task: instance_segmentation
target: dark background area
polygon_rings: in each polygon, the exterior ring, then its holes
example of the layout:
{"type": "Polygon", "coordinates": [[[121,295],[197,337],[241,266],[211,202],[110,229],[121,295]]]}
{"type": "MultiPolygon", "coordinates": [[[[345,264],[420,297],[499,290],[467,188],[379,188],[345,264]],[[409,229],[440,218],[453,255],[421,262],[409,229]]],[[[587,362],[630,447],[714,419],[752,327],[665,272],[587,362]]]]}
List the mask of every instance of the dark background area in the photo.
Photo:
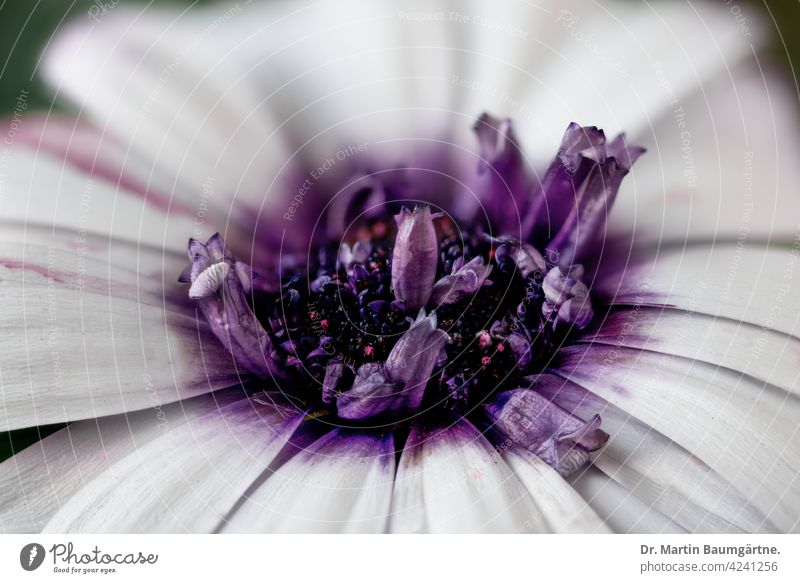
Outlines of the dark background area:
{"type": "MultiPolygon", "coordinates": [[[[114,0],[0,0],[0,117],[13,111],[17,97],[23,89],[29,92],[27,101],[29,109],[42,109],[59,108],[58,104],[53,104],[51,92],[38,81],[35,74],[35,68],[42,49],[54,31],[64,22],[72,18],[88,18],[90,7],[115,4],[114,0]]],[[[749,4],[763,12],[768,22],[772,22],[773,34],[767,52],[786,68],[788,74],[796,79],[797,64],[800,64],[800,0],[737,0],[742,5],[749,4]]],[[[49,426],[0,434],[0,461],[43,437],[62,426],[49,426]]],[[[194,5],[210,4],[212,0],[173,0],[167,1],[121,0],[128,4],[157,4],[161,6],[177,5],[183,7],[194,5]]],[[[684,0],[669,0],[677,3],[684,0]]],[[[715,0],[721,3],[725,0],[715,0]]]]}

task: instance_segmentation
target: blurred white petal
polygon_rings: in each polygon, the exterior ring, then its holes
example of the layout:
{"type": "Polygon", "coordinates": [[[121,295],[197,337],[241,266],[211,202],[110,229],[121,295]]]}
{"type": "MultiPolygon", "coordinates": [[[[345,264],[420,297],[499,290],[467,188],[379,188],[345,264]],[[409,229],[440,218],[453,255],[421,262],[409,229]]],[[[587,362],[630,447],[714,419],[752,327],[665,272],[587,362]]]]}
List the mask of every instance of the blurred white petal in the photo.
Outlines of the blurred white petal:
{"type": "MultiPolygon", "coordinates": [[[[800,166],[793,162],[800,157],[796,90],[770,62],[750,56],[747,61],[720,74],[689,97],[666,107],[661,115],[651,119],[651,127],[636,136],[638,144],[648,148],[648,154],[639,160],[621,188],[611,218],[613,227],[636,230],[636,246],[648,243],[672,243],[695,239],[708,241],[726,238],[747,241],[793,237],[798,233],[800,166]]],[[[671,94],[666,92],[663,97],[666,103],[671,94]]]]}
{"type": "MultiPolygon", "coordinates": [[[[568,121],[601,125],[611,134],[627,130],[632,138],[645,134],[656,120],[672,114],[671,96],[682,100],[750,55],[762,36],[756,15],[748,15],[753,37],[744,42],[734,17],[702,2],[691,7],[666,3],[642,6],[620,2],[602,6],[575,2],[507,3],[499,9],[448,0],[387,2],[352,0],[345,2],[271,2],[267,4],[216,6],[184,13],[116,8],[99,27],[75,22],[49,47],[44,63],[47,80],[144,159],[155,159],[153,168],[178,178],[177,196],[185,198],[211,174],[225,203],[236,197],[252,211],[265,203],[266,214],[281,214],[292,196],[281,186],[291,184],[295,168],[305,175],[345,144],[369,142],[369,151],[359,163],[393,156],[389,163],[429,166],[419,147],[428,139],[456,140],[450,154],[460,159],[459,147],[471,148],[470,121],[487,108],[514,118],[525,151],[540,163],[551,156],[568,121]],[[593,43],[579,42],[587,36],[591,30],[593,43]]],[[[681,173],[683,160],[670,158],[665,173],[681,173]]],[[[719,188],[712,188],[706,195],[717,201],[719,188]]],[[[469,156],[453,163],[473,164],[469,156]]]]}
{"type": "Polygon", "coordinates": [[[230,212],[230,202],[240,192],[252,203],[265,195],[272,179],[289,156],[267,110],[262,106],[265,96],[256,92],[241,67],[215,52],[212,44],[202,42],[204,27],[190,15],[182,17],[176,13],[118,7],[97,27],[88,20],[74,22],[62,30],[49,47],[44,62],[44,75],[62,98],[67,98],[80,107],[104,130],[116,136],[141,159],[148,160],[150,171],[171,176],[175,181],[175,197],[191,207],[199,191],[209,183],[220,199],[215,204],[224,212],[230,212]]]}

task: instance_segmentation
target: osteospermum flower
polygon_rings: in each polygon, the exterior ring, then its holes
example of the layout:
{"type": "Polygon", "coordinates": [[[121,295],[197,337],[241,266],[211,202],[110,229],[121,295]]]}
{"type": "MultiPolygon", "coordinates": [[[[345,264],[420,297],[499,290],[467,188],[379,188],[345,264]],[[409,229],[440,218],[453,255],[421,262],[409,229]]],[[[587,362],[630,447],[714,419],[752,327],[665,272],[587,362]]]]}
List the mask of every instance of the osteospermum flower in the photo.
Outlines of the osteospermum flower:
{"type": "Polygon", "coordinates": [[[459,3],[330,3],[305,6],[279,4],[218,7],[181,14],[115,8],[98,23],[77,22],[60,33],[45,53],[42,71],[57,93],[79,106],[80,117],[28,116],[13,128],[3,166],[2,284],[7,335],[0,363],[4,430],[67,422],[68,426],[0,464],[0,523],[6,531],[526,531],[791,531],[800,517],[797,290],[793,280],[799,255],[796,144],[788,119],[791,101],[750,49],[762,33],[752,16],[746,32],[725,8],[507,4],[490,15],[459,3]]]}

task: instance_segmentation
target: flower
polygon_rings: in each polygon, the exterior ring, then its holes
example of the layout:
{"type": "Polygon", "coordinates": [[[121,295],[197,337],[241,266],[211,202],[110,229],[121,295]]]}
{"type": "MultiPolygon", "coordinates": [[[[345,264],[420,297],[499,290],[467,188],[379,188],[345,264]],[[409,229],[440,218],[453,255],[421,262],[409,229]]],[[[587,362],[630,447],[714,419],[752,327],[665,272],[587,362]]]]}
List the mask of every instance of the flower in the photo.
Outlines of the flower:
{"type": "Polygon", "coordinates": [[[391,282],[396,298],[404,303],[407,309],[418,310],[427,304],[432,292],[435,279],[438,260],[438,244],[429,206],[417,206],[411,214],[404,206],[396,217],[398,232],[393,248],[392,257],[391,282]]]}
{"type": "Polygon", "coordinates": [[[492,283],[486,279],[491,272],[493,266],[484,264],[484,257],[476,256],[465,264],[462,255],[453,262],[451,273],[444,276],[431,287],[433,300],[438,305],[454,304],[466,297],[473,296],[482,286],[492,283]]]}
{"type": "Polygon", "coordinates": [[[555,328],[564,323],[584,328],[590,323],[593,313],[589,296],[589,289],[580,279],[583,273],[583,267],[579,265],[573,265],[568,268],[565,273],[557,266],[552,267],[542,281],[542,291],[544,295],[544,302],[542,306],[542,313],[546,320],[555,328]]]}
{"type": "Polygon", "coordinates": [[[744,41],[728,11],[700,4],[690,13],[677,4],[552,7],[507,3],[493,19],[448,19],[448,4],[432,4],[422,13],[374,2],[329,3],[306,7],[277,3],[194,10],[183,16],[115,7],[98,25],[76,22],[61,31],[43,57],[44,77],[58,93],[78,106],[79,117],[28,115],[14,133],[2,169],[2,285],[7,335],[0,363],[4,430],[66,422],[70,424],[0,464],[0,526],[13,532],[486,531],[792,531],[800,514],[797,374],[799,299],[794,278],[800,247],[797,220],[797,142],[786,121],[793,100],[750,50],[764,35],[744,41]]]}

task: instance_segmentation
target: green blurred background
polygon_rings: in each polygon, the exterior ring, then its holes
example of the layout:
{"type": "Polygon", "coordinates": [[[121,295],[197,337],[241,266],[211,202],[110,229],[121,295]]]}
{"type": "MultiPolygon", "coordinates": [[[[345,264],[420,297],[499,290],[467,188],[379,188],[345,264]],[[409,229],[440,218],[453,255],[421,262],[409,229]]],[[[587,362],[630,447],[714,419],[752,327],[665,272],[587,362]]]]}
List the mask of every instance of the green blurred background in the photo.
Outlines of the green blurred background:
{"type": "MultiPolygon", "coordinates": [[[[24,90],[29,91],[28,108],[48,108],[59,106],[53,103],[51,93],[39,82],[34,73],[41,50],[55,30],[64,22],[73,17],[87,16],[89,10],[94,4],[102,5],[101,0],[0,0],[0,116],[12,113],[18,95],[24,90]]],[[[773,35],[767,50],[776,60],[785,66],[789,75],[796,76],[796,68],[792,63],[800,63],[800,0],[783,0],[767,2],[767,0],[740,0],[740,4],[751,4],[764,13],[768,22],[772,21],[773,35]]],[[[6,458],[62,426],[48,426],[0,434],[0,461],[6,458]]],[[[168,1],[120,0],[128,4],[178,5],[183,6],[209,4],[212,0],[174,0],[168,1]]],[[[680,2],[684,0],[668,0],[672,2],[680,2]]],[[[723,4],[725,0],[714,0],[723,4]]]]}

